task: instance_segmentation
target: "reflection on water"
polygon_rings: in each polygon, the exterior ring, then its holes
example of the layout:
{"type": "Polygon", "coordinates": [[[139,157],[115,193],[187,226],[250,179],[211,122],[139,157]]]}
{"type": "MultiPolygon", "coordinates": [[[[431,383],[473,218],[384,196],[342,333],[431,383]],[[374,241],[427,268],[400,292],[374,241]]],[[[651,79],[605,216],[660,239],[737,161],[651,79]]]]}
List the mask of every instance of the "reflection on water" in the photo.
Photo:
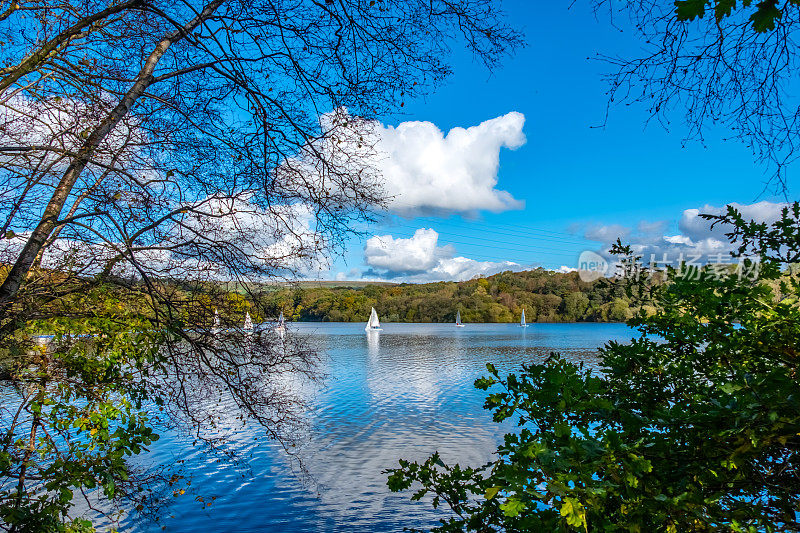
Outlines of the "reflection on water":
{"type": "Polygon", "coordinates": [[[296,466],[275,443],[267,441],[255,427],[238,432],[233,444],[246,454],[246,464],[238,466],[212,458],[191,446],[191,440],[176,434],[163,435],[146,459],[155,464],[173,464],[180,459],[192,480],[191,491],[173,501],[162,524],[126,524],[141,530],[196,531],[213,526],[214,531],[402,531],[404,526],[431,526],[439,515],[427,502],[411,502],[408,494],[390,494],[382,470],[396,466],[398,457],[421,460],[437,449],[446,461],[477,465],[488,461],[504,433],[514,427],[492,423],[490,414],[482,408],[484,393],[473,388],[474,379],[485,373],[485,362],[493,362],[501,372],[517,371],[522,363],[542,360],[555,350],[576,361],[596,362],[596,348],[609,340],[627,341],[633,332],[619,324],[534,324],[527,329],[510,324],[469,324],[464,329],[448,324],[383,324],[383,332],[365,332],[362,324],[289,324],[287,335],[298,335],[312,342],[322,353],[322,370],[327,377],[316,391],[306,391],[310,408],[308,416],[310,434],[298,453],[309,476],[298,476],[296,466]]]}

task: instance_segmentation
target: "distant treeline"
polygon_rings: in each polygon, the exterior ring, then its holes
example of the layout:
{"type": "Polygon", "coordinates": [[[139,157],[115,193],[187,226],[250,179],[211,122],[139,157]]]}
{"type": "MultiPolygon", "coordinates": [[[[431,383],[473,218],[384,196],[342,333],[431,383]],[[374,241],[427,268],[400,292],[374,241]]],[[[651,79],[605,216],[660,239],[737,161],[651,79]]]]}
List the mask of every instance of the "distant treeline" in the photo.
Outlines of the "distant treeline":
{"type": "Polygon", "coordinates": [[[383,322],[452,322],[459,309],[464,322],[517,322],[524,307],[528,322],[573,322],[578,321],[617,322],[627,320],[634,311],[621,285],[605,279],[587,283],[580,280],[576,272],[559,273],[541,269],[522,272],[505,272],[488,277],[459,282],[440,282],[424,284],[368,285],[361,287],[282,287],[262,294],[262,302],[270,308],[267,312],[276,314],[282,310],[288,319],[299,321],[325,321],[342,322],[367,321],[372,306],[376,308],[383,322]]]}

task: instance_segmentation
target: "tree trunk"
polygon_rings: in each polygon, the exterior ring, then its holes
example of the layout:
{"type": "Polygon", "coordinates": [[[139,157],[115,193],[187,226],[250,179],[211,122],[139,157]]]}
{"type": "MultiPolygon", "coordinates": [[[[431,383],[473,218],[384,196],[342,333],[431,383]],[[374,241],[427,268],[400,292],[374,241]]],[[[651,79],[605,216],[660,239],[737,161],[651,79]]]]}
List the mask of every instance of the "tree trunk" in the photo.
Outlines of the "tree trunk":
{"type": "Polygon", "coordinates": [[[136,81],[112,111],[89,136],[59,182],[38,224],[29,237],[17,259],[0,287],[0,314],[6,313],[40,251],[56,226],[62,210],[72,190],[80,175],[90,161],[95,151],[108,135],[128,113],[135,102],[154,81],[153,73],[158,63],[171,45],[189,35],[201,22],[207,18],[222,4],[224,0],[214,0],[205,6],[203,10],[192,20],[160,41],[148,58],[138,76],[136,81]]]}

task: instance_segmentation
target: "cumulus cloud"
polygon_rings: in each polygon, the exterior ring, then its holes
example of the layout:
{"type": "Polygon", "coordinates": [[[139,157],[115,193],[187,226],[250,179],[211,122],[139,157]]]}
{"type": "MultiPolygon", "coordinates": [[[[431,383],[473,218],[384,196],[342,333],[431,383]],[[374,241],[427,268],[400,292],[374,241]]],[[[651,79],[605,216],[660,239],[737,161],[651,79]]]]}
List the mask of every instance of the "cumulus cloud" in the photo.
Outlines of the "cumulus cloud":
{"type": "Polygon", "coordinates": [[[451,246],[438,246],[438,233],[432,229],[420,228],[409,238],[395,238],[391,235],[375,236],[367,240],[364,250],[365,263],[372,269],[365,274],[386,279],[400,279],[411,282],[421,282],[447,280],[461,281],[478,276],[485,276],[508,270],[522,270],[521,264],[508,261],[498,262],[478,261],[465,257],[455,255],[455,249],[451,246]]]}
{"type": "Polygon", "coordinates": [[[438,233],[432,229],[418,229],[412,238],[394,238],[390,235],[372,237],[366,243],[364,254],[368,265],[378,269],[401,273],[428,271],[437,266],[439,261],[453,256],[453,247],[437,247],[438,233]]]}
{"type": "Polygon", "coordinates": [[[479,211],[500,212],[524,207],[524,203],[516,199],[508,192],[497,188],[500,165],[500,153],[503,148],[515,149],[527,142],[523,130],[525,116],[515,111],[466,128],[456,127],[445,133],[433,123],[424,121],[410,121],[394,126],[353,117],[344,108],[335,110],[320,117],[322,136],[302,148],[297,156],[284,162],[275,174],[275,186],[287,190],[310,187],[327,195],[337,195],[336,203],[346,203],[362,196],[362,201],[369,203],[380,197],[390,213],[406,217],[421,215],[473,214],[479,211]],[[351,182],[354,175],[356,180],[355,187],[351,182]]]}
{"type": "Polygon", "coordinates": [[[389,209],[401,215],[411,215],[428,212],[470,212],[485,210],[496,212],[522,208],[524,204],[506,191],[497,189],[501,148],[515,149],[527,142],[522,130],[525,119],[521,113],[512,112],[468,128],[455,127],[445,135],[434,123],[420,121],[404,122],[395,127],[379,125],[375,128],[377,160],[375,165],[383,179],[385,190],[391,197],[389,209]]]}
{"type": "MultiPolygon", "coordinates": [[[[641,255],[644,262],[674,263],[682,259],[699,263],[723,261],[730,262],[730,253],[734,248],[724,234],[732,229],[721,224],[711,228],[711,222],[702,218],[701,214],[721,215],[727,211],[727,206],[716,206],[706,205],[702,207],[684,210],[677,222],[678,233],[667,233],[668,224],[661,222],[652,223],[645,221],[640,222],[635,229],[614,224],[605,226],[592,226],[586,229],[583,237],[601,243],[601,249],[596,250],[612,263],[613,259],[606,252],[619,236],[624,243],[629,244],[637,255],[641,255]]],[[[780,211],[788,204],[763,201],[752,204],[728,204],[739,210],[745,219],[771,223],[780,218],[780,211]]]]}

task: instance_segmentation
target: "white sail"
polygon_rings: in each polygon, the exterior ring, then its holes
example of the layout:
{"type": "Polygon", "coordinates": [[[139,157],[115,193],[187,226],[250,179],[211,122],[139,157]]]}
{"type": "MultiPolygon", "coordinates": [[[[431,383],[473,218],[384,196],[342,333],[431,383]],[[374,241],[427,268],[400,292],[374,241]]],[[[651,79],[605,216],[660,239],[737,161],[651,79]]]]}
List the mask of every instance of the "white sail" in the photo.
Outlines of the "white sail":
{"type": "Polygon", "coordinates": [[[278,320],[276,327],[275,325],[274,331],[279,337],[283,338],[286,332],[284,313],[281,310],[278,320]]]}
{"type": "Polygon", "coordinates": [[[455,325],[457,326],[455,327],[464,327],[464,326],[461,319],[460,311],[461,310],[457,311],[456,321],[455,325]]]}
{"type": "Polygon", "coordinates": [[[377,330],[381,329],[380,321],[377,314],[373,306],[371,310],[370,318],[365,327],[365,331],[373,330],[377,330]]]}
{"type": "Polygon", "coordinates": [[[217,328],[220,326],[220,320],[218,312],[218,311],[215,307],[214,320],[214,327],[217,328]]]}
{"type": "Polygon", "coordinates": [[[521,316],[520,326],[523,327],[527,327],[527,325],[525,317],[525,312],[524,308],[523,308],[521,316]]]}
{"type": "Polygon", "coordinates": [[[246,314],[243,326],[244,329],[248,330],[252,330],[253,328],[253,323],[248,311],[246,314]]]}

